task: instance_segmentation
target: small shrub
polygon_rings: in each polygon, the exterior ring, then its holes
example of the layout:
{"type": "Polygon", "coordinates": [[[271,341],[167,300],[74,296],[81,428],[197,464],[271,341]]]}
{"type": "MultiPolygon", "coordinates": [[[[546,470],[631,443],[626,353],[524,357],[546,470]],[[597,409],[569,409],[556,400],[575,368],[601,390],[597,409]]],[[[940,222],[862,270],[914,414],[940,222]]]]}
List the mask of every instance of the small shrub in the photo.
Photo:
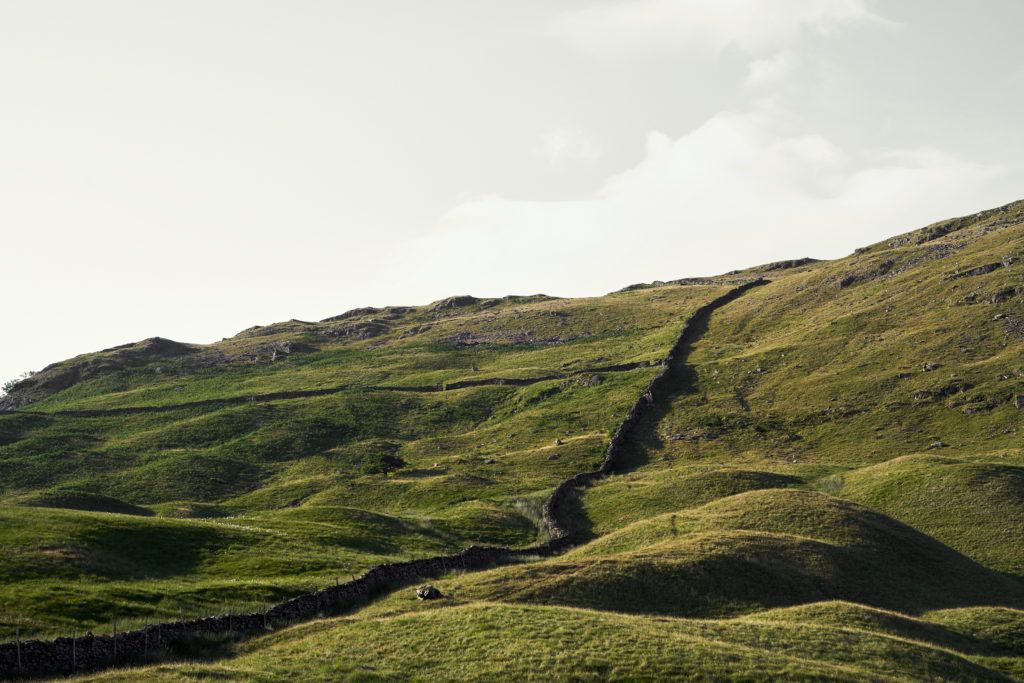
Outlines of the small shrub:
{"type": "Polygon", "coordinates": [[[37,373],[34,371],[28,371],[23,373],[17,378],[4,382],[0,387],[0,396],[8,393],[18,384],[24,380],[30,378],[37,373]]]}
{"type": "Polygon", "coordinates": [[[372,452],[363,457],[360,469],[362,474],[385,474],[403,467],[407,464],[402,458],[394,454],[378,452],[372,452]]]}

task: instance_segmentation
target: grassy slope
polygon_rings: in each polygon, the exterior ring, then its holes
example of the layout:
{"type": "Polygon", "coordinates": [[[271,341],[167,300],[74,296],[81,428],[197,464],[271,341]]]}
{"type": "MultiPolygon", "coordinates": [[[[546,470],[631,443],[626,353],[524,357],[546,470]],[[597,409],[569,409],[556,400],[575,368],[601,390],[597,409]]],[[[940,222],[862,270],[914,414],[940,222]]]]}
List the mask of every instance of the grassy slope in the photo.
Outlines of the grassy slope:
{"type": "MultiPolygon", "coordinates": [[[[13,552],[0,561],[0,635],[85,630],[119,619],[165,618],[178,612],[213,613],[228,605],[249,605],[306,591],[385,561],[455,551],[473,543],[527,545],[538,540],[539,507],[554,484],[601,461],[609,434],[657,369],[646,367],[624,372],[588,372],[526,386],[480,386],[440,393],[351,390],[320,397],[174,409],[158,413],[81,417],[53,414],[54,410],[149,405],[350,383],[410,386],[491,377],[539,377],[658,358],[666,352],[690,311],[727,289],[715,286],[672,287],[656,296],[640,291],[582,300],[531,299],[405,310],[376,337],[328,336],[325,331],[381,319],[380,311],[320,324],[291,323],[247,333],[175,359],[160,357],[94,377],[31,404],[42,415],[0,415],[0,544],[13,552]],[[268,339],[292,343],[291,354],[240,356],[268,339]],[[374,472],[372,465],[391,456],[406,464],[392,473],[374,472]],[[226,358],[214,366],[196,367],[195,356],[226,358]],[[459,342],[479,344],[466,348],[444,341],[463,334],[459,342]]],[[[92,361],[78,358],[40,374],[43,378],[92,361]]]]}
{"type": "MultiPolygon", "coordinates": [[[[225,648],[228,658],[216,663],[168,665],[102,676],[129,679],[185,676],[254,678],[412,675],[459,678],[669,676],[695,672],[715,678],[944,679],[1000,680],[1024,676],[1024,591],[1020,527],[1024,454],[1017,446],[1015,397],[1024,394],[1024,311],[1021,295],[1024,203],[941,224],[860,251],[847,259],[766,272],[774,280],[715,313],[674,379],[678,394],[642,427],[628,470],[586,490],[573,511],[578,528],[595,540],[559,558],[435,581],[447,598],[423,605],[402,590],[344,619],[325,620],[225,648]]],[[[568,445],[579,448],[612,426],[612,401],[573,400],[572,389],[546,394],[552,383],[519,389],[487,387],[464,404],[467,411],[500,394],[486,420],[400,442],[398,453],[417,464],[390,476],[318,488],[327,454],[298,454],[254,491],[212,501],[221,512],[257,516],[297,494],[299,509],[349,503],[391,515],[443,512],[477,504],[530,514],[544,494],[539,469],[568,445]],[[481,426],[496,418],[508,421],[482,439],[481,426]],[[503,451],[517,456],[499,477],[503,451]]],[[[540,350],[440,351],[441,330],[427,346],[369,348],[372,354],[394,353],[395,374],[361,356],[368,383],[432,383],[519,371],[542,374],[565,363],[564,350],[593,343],[580,365],[652,358],[672,334],[638,326],[645,341],[630,340],[630,315],[641,319],[685,287],[644,288],[597,301],[630,304],[613,315],[623,329],[540,350]]],[[[168,402],[170,394],[150,378],[112,393],[84,385],[39,403],[50,408],[168,402]]],[[[528,313],[517,303],[500,333],[462,319],[465,340],[504,334],[528,313]]],[[[432,412],[405,404],[390,413],[416,430],[432,412]]],[[[198,373],[189,397],[211,397],[227,388],[198,373]]],[[[273,373],[255,372],[238,380],[270,390],[287,385],[273,373]]],[[[616,395],[622,406],[650,374],[639,371],[616,395]]],[[[358,453],[381,435],[334,446],[337,453],[358,453]]],[[[569,472],[599,455],[584,448],[564,462],[569,472]]],[[[576,306],[578,302],[539,301],[535,307],[576,306]]],[[[39,495],[39,487],[27,486],[9,497],[39,495]]],[[[346,369],[334,368],[331,381],[349,381],[346,369]]],[[[167,422],[148,416],[153,431],[167,422]]],[[[496,309],[474,313],[484,322],[496,309]]]]}
{"type": "MultiPolygon", "coordinates": [[[[287,679],[322,680],[357,679],[551,680],[658,679],[697,677],[709,680],[838,680],[842,681],[947,679],[1001,681],[1008,678],[939,643],[911,638],[923,630],[942,630],[926,622],[911,621],[903,633],[807,620],[749,618],[725,620],[701,620],[621,614],[555,607],[470,603],[440,609],[370,618],[333,619],[302,626],[243,645],[234,658],[220,662],[171,665],[103,674],[90,680],[173,680],[219,678],[269,681],[287,679]]],[[[1001,653],[997,645],[973,640],[972,651],[1001,653]]],[[[990,665],[1004,663],[998,654],[978,657],[990,665]]]]}

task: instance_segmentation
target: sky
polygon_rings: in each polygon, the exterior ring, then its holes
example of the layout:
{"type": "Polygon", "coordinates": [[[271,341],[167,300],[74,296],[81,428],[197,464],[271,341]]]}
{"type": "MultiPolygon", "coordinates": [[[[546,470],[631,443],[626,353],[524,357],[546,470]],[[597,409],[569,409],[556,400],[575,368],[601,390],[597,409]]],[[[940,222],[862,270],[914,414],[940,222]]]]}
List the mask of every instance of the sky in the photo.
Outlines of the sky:
{"type": "Polygon", "coordinates": [[[594,296],[638,282],[711,275],[784,258],[837,258],[891,235],[1024,198],[1024,62],[1019,46],[1024,4],[1016,0],[446,0],[172,0],[0,0],[0,268],[4,291],[0,329],[0,381],[72,356],[154,336],[207,344],[249,327],[288,319],[317,320],[360,306],[418,305],[456,294],[594,296]]]}

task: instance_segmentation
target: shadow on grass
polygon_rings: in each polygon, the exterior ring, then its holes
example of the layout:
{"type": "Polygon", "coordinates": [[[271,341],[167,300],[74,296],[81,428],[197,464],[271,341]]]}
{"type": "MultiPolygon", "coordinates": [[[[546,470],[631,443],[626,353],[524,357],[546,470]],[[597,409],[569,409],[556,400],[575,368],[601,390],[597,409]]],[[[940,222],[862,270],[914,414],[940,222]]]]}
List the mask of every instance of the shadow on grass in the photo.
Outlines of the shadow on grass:
{"type": "MultiPolygon", "coordinates": [[[[656,432],[657,426],[668,416],[676,399],[694,393],[697,386],[698,376],[695,368],[687,363],[695,343],[707,332],[710,318],[714,311],[705,311],[688,319],[686,333],[675,360],[669,368],[666,385],[668,390],[659,395],[627,436],[625,453],[620,456],[614,469],[614,474],[626,474],[652,461],[653,453],[663,449],[663,444],[656,432]]],[[[577,493],[568,504],[568,513],[573,535],[579,542],[589,541],[596,537],[593,523],[582,509],[581,498],[577,493]]]]}
{"type": "Polygon", "coordinates": [[[227,540],[219,530],[201,526],[183,526],[179,528],[162,526],[158,528],[118,526],[99,529],[87,536],[84,545],[94,559],[97,571],[109,577],[125,579],[164,578],[192,573],[206,557],[210,549],[224,544],[227,540]]]}
{"type": "Polygon", "coordinates": [[[698,382],[697,370],[688,361],[694,346],[707,332],[710,319],[715,311],[706,311],[690,319],[685,337],[675,361],[668,370],[666,386],[668,390],[656,398],[643,417],[629,435],[629,447],[625,455],[616,466],[616,474],[628,473],[652,461],[652,452],[662,450],[662,443],[656,432],[657,427],[672,411],[674,402],[681,397],[695,393],[698,382]]]}

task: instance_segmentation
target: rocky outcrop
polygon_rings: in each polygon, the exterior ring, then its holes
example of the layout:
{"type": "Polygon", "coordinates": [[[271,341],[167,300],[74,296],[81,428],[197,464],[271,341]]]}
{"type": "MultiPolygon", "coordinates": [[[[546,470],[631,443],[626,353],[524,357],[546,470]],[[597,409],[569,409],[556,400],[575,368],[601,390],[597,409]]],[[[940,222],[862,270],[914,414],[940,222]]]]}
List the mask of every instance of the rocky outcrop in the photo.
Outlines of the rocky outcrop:
{"type": "Polygon", "coordinates": [[[481,299],[468,295],[450,297],[436,302],[430,306],[428,310],[435,312],[446,311],[473,305],[479,303],[481,299]]]}
{"type": "Polygon", "coordinates": [[[845,273],[837,280],[836,285],[839,289],[844,289],[851,286],[868,282],[879,278],[887,274],[894,266],[895,262],[891,260],[884,260],[877,263],[873,264],[845,273]]]}
{"type": "MultiPolygon", "coordinates": [[[[711,278],[697,277],[695,278],[683,278],[667,281],[657,280],[651,283],[640,283],[627,286],[612,293],[621,293],[671,285],[696,286],[741,286],[762,280],[755,277],[726,278],[719,277],[711,278]]],[[[730,271],[727,276],[737,275],[744,271],[730,271]]]]}
{"type": "Polygon", "coordinates": [[[791,269],[811,264],[820,262],[820,260],[815,258],[805,257],[806,258],[779,261],[759,266],[756,270],[760,272],[770,272],[791,269]]]}
{"type": "Polygon", "coordinates": [[[319,322],[324,323],[335,322],[345,320],[353,317],[376,314],[380,312],[380,309],[369,307],[363,307],[361,308],[352,309],[341,314],[323,319],[319,322]]]}
{"type": "Polygon", "coordinates": [[[0,402],[0,409],[10,410],[18,408],[68,388],[82,381],[111,373],[124,368],[141,366],[162,360],[168,361],[193,356],[199,352],[199,347],[158,337],[152,337],[136,343],[116,347],[48,366],[41,371],[17,383],[0,402]]]}
{"type": "Polygon", "coordinates": [[[990,273],[1002,267],[1006,267],[1012,263],[1012,258],[1009,263],[1002,261],[986,264],[969,268],[965,270],[957,270],[941,278],[946,281],[951,281],[966,277],[974,277],[990,273]]]}
{"type": "Polygon", "coordinates": [[[367,321],[356,322],[344,325],[336,326],[323,330],[319,331],[320,335],[331,337],[354,337],[361,340],[372,338],[386,333],[390,331],[390,327],[386,322],[376,319],[371,319],[367,321]]]}

